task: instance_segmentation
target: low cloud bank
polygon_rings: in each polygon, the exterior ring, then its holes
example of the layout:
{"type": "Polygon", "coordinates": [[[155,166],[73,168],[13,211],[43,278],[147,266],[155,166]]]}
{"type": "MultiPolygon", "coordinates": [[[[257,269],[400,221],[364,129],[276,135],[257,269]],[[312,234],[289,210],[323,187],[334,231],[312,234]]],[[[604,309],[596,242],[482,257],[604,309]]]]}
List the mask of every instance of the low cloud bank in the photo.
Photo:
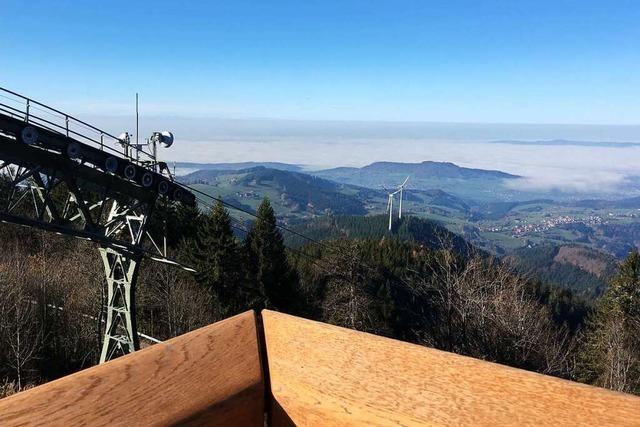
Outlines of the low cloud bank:
{"type": "MultiPolygon", "coordinates": [[[[167,160],[207,163],[261,161],[283,162],[304,165],[310,170],[342,166],[362,166],[378,161],[419,162],[427,160],[452,162],[461,166],[504,171],[524,177],[508,182],[511,188],[532,191],[559,191],[575,193],[613,192],[636,185],[640,182],[631,178],[640,175],[640,146],[623,143],[640,141],[640,126],[547,125],[363,122],[295,121],[260,119],[238,119],[240,120],[169,117],[142,117],[141,136],[167,128],[175,132],[177,140],[172,148],[160,154],[167,160]],[[587,145],[567,145],[527,143],[521,141],[561,140],[602,141],[602,145],[591,142],[587,145]]],[[[131,130],[132,117],[112,117],[98,116],[91,120],[108,129],[131,130]]]]}
{"type": "Polygon", "coordinates": [[[329,140],[318,139],[301,142],[294,140],[257,141],[247,140],[188,141],[166,153],[172,160],[196,162],[212,162],[274,161],[304,165],[310,170],[341,166],[352,166],[359,167],[378,161],[419,162],[427,160],[452,162],[462,166],[486,169],[496,169],[524,177],[508,182],[509,188],[532,191],[560,191],[573,193],[616,192],[633,184],[629,177],[640,175],[640,147],[632,146],[625,148],[597,147],[514,145],[466,141],[416,140],[377,140],[355,139],[329,140]]]}
{"type": "Polygon", "coordinates": [[[506,182],[506,187],[515,190],[533,192],[559,192],[573,194],[609,194],[626,193],[633,190],[634,183],[630,176],[611,172],[600,172],[596,173],[582,172],[565,173],[561,171],[550,170],[547,174],[536,176],[524,177],[506,182]]]}

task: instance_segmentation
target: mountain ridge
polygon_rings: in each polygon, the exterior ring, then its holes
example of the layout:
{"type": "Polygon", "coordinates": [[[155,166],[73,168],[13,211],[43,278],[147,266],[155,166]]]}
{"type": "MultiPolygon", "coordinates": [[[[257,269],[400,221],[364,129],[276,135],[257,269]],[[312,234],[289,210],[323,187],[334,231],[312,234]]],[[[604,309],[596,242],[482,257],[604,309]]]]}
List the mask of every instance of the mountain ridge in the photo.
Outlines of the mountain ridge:
{"type": "Polygon", "coordinates": [[[302,171],[303,167],[300,165],[278,162],[262,162],[248,161],[250,162],[204,163],[180,162],[175,163],[176,168],[185,169],[208,170],[213,170],[236,171],[262,166],[273,169],[293,171],[302,171]]]}
{"type": "Polygon", "coordinates": [[[421,177],[425,176],[469,179],[490,177],[495,178],[508,179],[519,178],[520,176],[497,170],[492,170],[462,167],[450,162],[445,162],[425,161],[416,163],[380,161],[359,168],[355,167],[340,167],[321,170],[310,172],[317,175],[324,175],[338,172],[343,173],[373,172],[382,173],[406,173],[415,175],[421,177]]]}

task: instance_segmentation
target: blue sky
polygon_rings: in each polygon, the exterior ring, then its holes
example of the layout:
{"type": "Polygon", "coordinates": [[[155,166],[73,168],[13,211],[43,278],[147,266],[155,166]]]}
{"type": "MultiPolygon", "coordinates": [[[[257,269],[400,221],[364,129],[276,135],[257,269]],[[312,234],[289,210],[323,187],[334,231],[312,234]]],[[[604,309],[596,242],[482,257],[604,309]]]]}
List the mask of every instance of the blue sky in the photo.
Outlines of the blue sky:
{"type": "Polygon", "coordinates": [[[640,117],[640,3],[636,1],[306,1],[277,2],[255,1],[166,2],[158,1],[117,2],[23,1],[0,0],[0,84],[77,113],[118,115],[130,109],[134,92],[139,91],[146,114],[207,116],[229,118],[256,117],[304,119],[420,121],[439,122],[637,124],[640,117]]]}

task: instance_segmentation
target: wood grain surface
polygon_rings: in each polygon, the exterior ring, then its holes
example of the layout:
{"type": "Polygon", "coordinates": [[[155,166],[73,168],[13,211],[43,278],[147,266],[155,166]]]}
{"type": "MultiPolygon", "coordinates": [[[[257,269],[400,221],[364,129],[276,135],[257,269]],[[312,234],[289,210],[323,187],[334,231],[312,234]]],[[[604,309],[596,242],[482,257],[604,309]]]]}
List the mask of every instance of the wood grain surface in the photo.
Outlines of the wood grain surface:
{"type": "Polygon", "coordinates": [[[268,311],[262,311],[272,394],[272,425],[326,426],[333,425],[555,425],[561,426],[584,425],[640,425],[640,398],[474,359],[268,311]]]}
{"type": "Polygon", "coordinates": [[[262,426],[264,418],[264,387],[259,356],[254,312],[247,312],[102,365],[91,368],[5,399],[0,400],[0,426],[37,425],[92,425],[130,426],[187,424],[204,425],[235,425],[262,426]]]}

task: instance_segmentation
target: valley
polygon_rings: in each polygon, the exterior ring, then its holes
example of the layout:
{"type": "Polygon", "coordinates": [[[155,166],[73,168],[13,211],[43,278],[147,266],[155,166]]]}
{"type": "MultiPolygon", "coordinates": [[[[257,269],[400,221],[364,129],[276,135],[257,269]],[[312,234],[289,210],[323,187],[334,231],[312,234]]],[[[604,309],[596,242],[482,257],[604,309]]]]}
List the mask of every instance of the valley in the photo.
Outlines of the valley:
{"type": "Polygon", "coordinates": [[[435,221],[482,249],[502,257],[522,248],[529,248],[545,244],[558,245],[580,245],[621,258],[640,244],[640,198],[635,197],[615,200],[568,198],[554,199],[552,194],[535,194],[538,198],[533,199],[511,200],[514,195],[503,191],[505,183],[519,177],[501,172],[462,168],[452,164],[431,162],[405,164],[381,162],[362,168],[339,168],[321,171],[305,171],[301,166],[284,164],[263,163],[180,165],[181,168],[202,168],[182,176],[180,180],[210,195],[222,197],[225,201],[253,212],[265,196],[271,200],[280,220],[285,224],[299,224],[322,216],[384,215],[387,208],[387,194],[382,187],[392,188],[409,175],[410,179],[403,201],[403,214],[435,221]],[[483,188],[481,192],[473,192],[477,188],[483,188]]]}

